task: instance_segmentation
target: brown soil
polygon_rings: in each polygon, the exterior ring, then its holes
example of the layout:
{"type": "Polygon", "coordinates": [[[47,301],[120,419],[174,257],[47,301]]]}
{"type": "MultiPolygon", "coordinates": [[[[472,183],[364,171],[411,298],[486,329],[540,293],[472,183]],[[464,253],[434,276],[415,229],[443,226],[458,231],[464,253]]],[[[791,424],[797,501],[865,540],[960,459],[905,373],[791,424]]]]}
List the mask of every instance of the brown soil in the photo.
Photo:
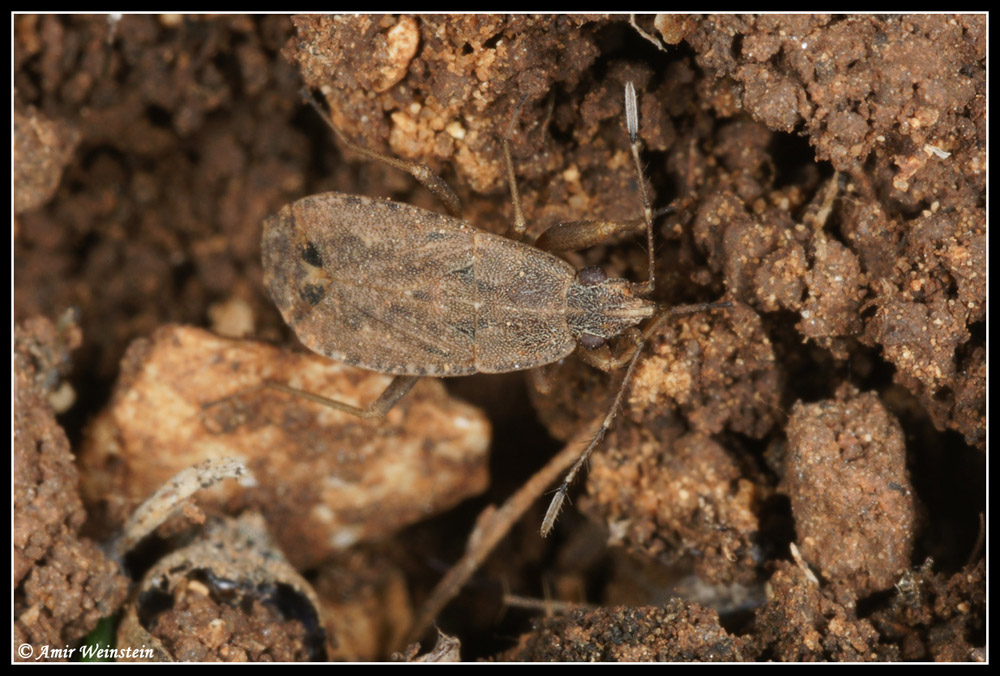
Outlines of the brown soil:
{"type": "MultiPolygon", "coordinates": [[[[331,656],[343,659],[389,659],[427,592],[464,550],[477,513],[505,499],[568,438],[605,411],[619,381],[570,357],[533,374],[459,378],[412,392],[388,427],[349,420],[272,392],[201,407],[272,377],[371,400],[379,377],[339,370],[287,349],[297,344],[261,284],[261,225],[286,203],[326,190],[384,197],[442,211],[433,196],[403,173],[345,152],[297,93],[303,85],[320,93],[343,134],[367,148],[428,164],[457,191],[467,221],[500,234],[513,219],[500,140],[525,95],[511,147],[529,233],[566,220],[637,218],[642,210],[623,120],[623,87],[630,80],[639,92],[640,134],[654,208],[676,207],[656,220],[656,300],[678,304],[728,298],[732,308],[673,319],[647,343],[622,411],[548,541],[536,535],[545,504],[531,510],[437,622],[460,642],[462,659],[982,660],[985,656],[985,561],[979,539],[986,492],[986,16],[743,16],[575,16],[456,17],[18,16],[14,19],[14,314],[17,330],[14,468],[14,642],[74,646],[99,620],[122,607],[129,572],[133,588],[195,512],[160,531],[158,545],[121,568],[94,543],[114,537],[131,510],[175,472],[220,449],[245,457],[259,484],[245,494],[225,485],[200,504],[209,513],[260,509],[285,557],[318,589],[331,656]],[[504,590],[517,597],[602,606],[551,617],[504,602],[504,590]],[[359,485],[356,502],[329,492],[331,471],[359,485]],[[452,506],[487,485],[483,441],[491,428],[489,484],[481,497],[452,506]],[[378,464],[392,450],[416,465],[378,464]]],[[[289,659],[307,656],[289,617],[254,602],[204,609],[205,598],[180,593],[162,623],[178,658],[289,659]],[[206,643],[184,643],[197,615],[242,628],[206,643]],[[290,649],[251,636],[281,628],[290,649]]],[[[600,265],[612,276],[645,279],[646,257],[640,238],[626,237],[564,257],[575,266],[600,265]]]]}

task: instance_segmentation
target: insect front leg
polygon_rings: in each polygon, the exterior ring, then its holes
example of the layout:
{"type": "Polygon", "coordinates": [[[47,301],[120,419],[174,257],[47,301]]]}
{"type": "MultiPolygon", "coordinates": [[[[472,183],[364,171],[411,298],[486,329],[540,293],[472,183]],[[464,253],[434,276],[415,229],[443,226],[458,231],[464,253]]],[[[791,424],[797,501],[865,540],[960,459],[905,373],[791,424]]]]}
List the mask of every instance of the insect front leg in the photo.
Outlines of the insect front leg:
{"type": "Polygon", "coordinates": [[[521,108],[527,97],[523,96],[516,105],[508,128],[502,139],[502,144],[514,213],[514,220],[507,232],[507,237],[531,244],[540,249],[553,252],[577,250],[603,243],[619,234],[632,232],[642,229],[646,224],[646,219],[640,218],[623,221],[597,220],[582,220],[555,224],[542,233],[534,242],[531,243],[526,231],[527,227],[522,208],[513,163],[510,144],[521,108]]]}
{"type": "Polygon", "coordinates": [[[578,473],[610,428],[621,406],[643,348],[646,342],[666,320],[674,316],[698,313],[714,309],[728,308],[733,304],[727,300],[719,302],[695,304],[661,309],[641,332],[635,328],[629,329],[626,333],[632,344],[619,355],[612,355],[606,345],[596,349],[579,348],[576,352],[585,362],[599,369],[608,371],[627,366],[614,400],[596,433],[567,474],[552,500],[544,518],[541,528],[543,538],[551,532],[570,486],[578,473]]]}
{"type": "Polygon", "coordinates": [[[643,228],[645,224],[644,219],[631,219],[623,221],[597,220],[581,220],[554,224],[543,232],[534,242],[535,247],[552,252],[559,252],[579,250],[604,243],[621,234],[631,233],[643,228]]]}

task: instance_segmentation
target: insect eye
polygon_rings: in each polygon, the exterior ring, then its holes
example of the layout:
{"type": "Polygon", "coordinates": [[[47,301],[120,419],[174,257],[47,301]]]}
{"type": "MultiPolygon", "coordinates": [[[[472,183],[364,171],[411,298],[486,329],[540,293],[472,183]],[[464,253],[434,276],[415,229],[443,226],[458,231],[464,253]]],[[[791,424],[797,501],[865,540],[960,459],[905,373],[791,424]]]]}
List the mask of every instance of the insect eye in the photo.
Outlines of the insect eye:
{"type": "Polygon", "coordinates": [[[584,333],[579,336],[579,344],[586,349],[598,349],[606,343],[606,339],[602,337],[587,333],[584,333]]]}
{"type": "Polygon", "coordinates": [[[578,271],[577,276],[579,282],[583,285],[593,285],[598,284],[606,280],[607,276],[605,272],[602,268],[595,266],[588,266],[578,271]]]}

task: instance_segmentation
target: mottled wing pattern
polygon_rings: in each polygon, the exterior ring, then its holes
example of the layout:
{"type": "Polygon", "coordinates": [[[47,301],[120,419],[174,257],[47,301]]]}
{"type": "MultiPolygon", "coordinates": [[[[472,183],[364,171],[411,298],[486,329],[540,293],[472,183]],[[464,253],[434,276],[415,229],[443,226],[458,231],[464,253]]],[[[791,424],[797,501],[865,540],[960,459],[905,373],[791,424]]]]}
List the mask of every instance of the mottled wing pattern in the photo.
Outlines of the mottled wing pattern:
{"type": "Polygon", "coordinates": [[[495,373],[522,370],[550,363],[566,356],[575,349],[576,339],[570,331],[566,319],[566,299],[569,288],[575,277],[575,270],[564,261],[548,253],[496,235],[479,232],[476,236],[476,255],[475,278],[478,307],[475,325],[477,371],[495,373]]]}
{"type": "Polygon", "coordinates": [[[478,231],[454,218],[388,201],[335,193],[310,196],[287,206],[265,223],[263,244],[265,284],[285,319],[306,346],[319,354],[382,373],[416,375],[462,375],[476,372],[474,338],[473,238],[478,231]]]}

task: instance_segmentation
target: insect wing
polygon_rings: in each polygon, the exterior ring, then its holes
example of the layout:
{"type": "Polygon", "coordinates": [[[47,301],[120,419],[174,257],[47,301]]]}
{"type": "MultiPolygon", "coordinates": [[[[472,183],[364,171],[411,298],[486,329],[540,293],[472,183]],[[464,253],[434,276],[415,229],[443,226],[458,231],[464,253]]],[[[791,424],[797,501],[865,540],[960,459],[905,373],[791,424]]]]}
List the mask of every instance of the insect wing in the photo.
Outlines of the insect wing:
{"type": "Polygon", "coordinates": [[[575,276],[575,270],[564,261],[550,254],[515,241],[480,231],[476,236],[476,256],[475,277],[478,308],[475,317],[476,360],[478,372],[494,373],[521,370],[547,364],[566,356],[575,349],[576,341],[567,324],[567,292],[575,276]]]}
{"type": "Polygon", "coordinates": [[[293,203],[265,222],[263,243],[265,284],[284,318],[308,349],[333,359],[383,373],[411,375],[462,375],[476,372],[474,344],[474,238],[478,231],[456,219],[403,204],[335,193],[311,196],[293,203]]]}

